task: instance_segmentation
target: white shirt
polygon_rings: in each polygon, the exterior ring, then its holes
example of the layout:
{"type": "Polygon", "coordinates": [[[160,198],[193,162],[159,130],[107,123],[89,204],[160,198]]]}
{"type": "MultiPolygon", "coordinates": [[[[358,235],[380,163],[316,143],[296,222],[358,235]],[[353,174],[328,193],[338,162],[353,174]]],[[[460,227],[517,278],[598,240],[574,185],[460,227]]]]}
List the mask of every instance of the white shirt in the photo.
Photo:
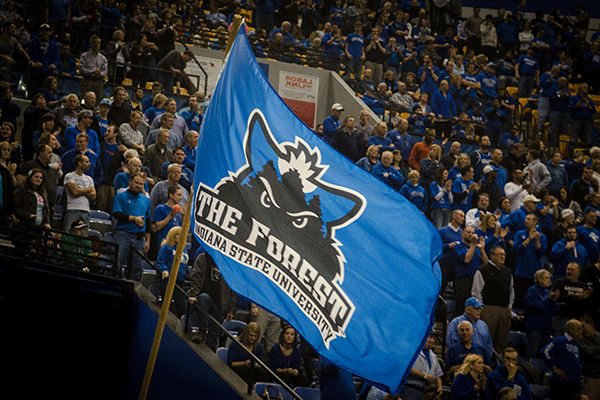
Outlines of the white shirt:
{"type": "MultiPolygon", "coordinates": [[[[79,187],[79,189],[86,189],[94,186],[94,182],[92,178],[85,174],[79,175],[75,172],[71,172],[65,175],[64,184],[66,188],[68,183],[73,183],[79,187]]],[[[67,209],[73,210],[90,211],[90,206],[88,198],[84,196],[75,197],[67,187],[66,191],[67,195],[67,209]]]]}

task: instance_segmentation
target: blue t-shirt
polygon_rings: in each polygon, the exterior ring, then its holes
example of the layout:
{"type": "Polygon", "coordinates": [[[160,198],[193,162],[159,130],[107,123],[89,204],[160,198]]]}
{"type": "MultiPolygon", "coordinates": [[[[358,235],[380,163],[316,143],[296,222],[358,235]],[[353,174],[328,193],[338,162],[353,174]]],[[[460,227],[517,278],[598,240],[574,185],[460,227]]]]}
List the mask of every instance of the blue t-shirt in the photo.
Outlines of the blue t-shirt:
{"type": "MultiPolygon", "coordinates": [[[[157,242],[159,246],[166,237],[170,229],[177,226],[182,226],[182,215],[180,211],[179,213],[175,214],[167,224],[162,229],[157,232],[157,242]]],[[[165,204],[161,204],[154,209],[154,214],[152,220],[155,223],[159,221],[163,221],[171,212],[172,208],[165,204]]]]}

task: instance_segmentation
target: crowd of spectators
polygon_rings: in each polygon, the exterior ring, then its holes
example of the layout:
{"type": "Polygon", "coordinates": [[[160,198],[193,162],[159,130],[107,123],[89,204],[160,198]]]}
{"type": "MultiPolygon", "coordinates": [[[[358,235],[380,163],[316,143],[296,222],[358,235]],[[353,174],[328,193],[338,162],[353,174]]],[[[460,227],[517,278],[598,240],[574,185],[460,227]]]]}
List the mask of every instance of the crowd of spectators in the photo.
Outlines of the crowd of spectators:
{"type": "MultiPolygon", "coordinates": [[[[334,2],[329,9],[320,1],[177,2],[173,5],[145,0],[141,5],[107,0],[100,2],[48,0],[38,8],[9,1],[4,4],[0,40],[0,213],[3,225],[14,224],[16,250],[26,255],[28,233],[48,230],[58,208],[64,209],[58,228],[85,237],[92,208],[109,212],[116,220],[114,234],[119,246],[119,265],[128,264],[129,248],[135,248],[157,260],[164,290],[194,176],[198,132],[207,98],[194,90],[183,107],[167,94],[190,85],[183,71],[193,54],[174,50],[177,35],[193,37],[209,30],[222,34],[203,44],[221,48],[233,15],[245,10],[253,19],[250,39],[257,55],[330,68],[341,73],[372,112],[389,120],[371,124],[369,109],[356,116],[344,116],[344,105],[335,102],[330,115],[314,130],[334,148],[407,198],[438,227],[443,242],[442,293],[447,289],[456,309],[445,339],[448,349],[446,360],[439,364],[433,351],[435,334],[430,336],[413,367],[402,398],[437,398],[448,384],[453,398],[532,399],[531,383],[543,383],[527,370],[536,358],[553,371],[549,383],[554,399],[599,398],[599,337],[596,324],[600,319],[600,147],[600,122],[592,95],[600,95],[600,33],[588,35],[589,14],[578,4],[575,17],[536,12],[532,20],[524,16],[525,0],[512,11],[481,17],[479,7],[455,30],[461,12],[450,2],[334,2]],[[27,68],[27,92],[32,104],[22,111],[13,99],[12,72],[18,65],[27,68]],[[519,99],[527,99],[524,108],[537,111],[537,124],[527,137],[516,123],[523,117],[519,99]],[[80,77],[79,93],[58,94],[58,77],[80,77]],[[527,343],[520,351],[508,345],[510,328],[526,331],[527,343]],[[570,147],[560,148],[559,138],[570,134],[570,147]],[[23,113],[24,121],[19,137],[16,119],[23,113]],[[131,79],[131,90],[120,86],[124,79],[131,79]],[[106,80],[114,86],[108,95],[106,80]],[[152,81],[149,94],[143,88],[152,81]]],[[[268,362],[278,375],[292,385],[305,385],[315,371],[297,350],[298,333],[265,310],[248,303],[255,320],[240,337],[243,346],[268,362]],[[260,344],[264,331],[269,331],[265,352],[260,344]]],[[[235,299],[211,258],[195,248],[193,259],[187,249],[177,279],[182,284],[191,265],[189,296],[213,316],[229,320],[233,317],[235,299]]],[[[246,379],[266,378],[238,347],[232,349],[228,363],[246,379]]],[[[200,339],[216,350],[219,331],[203,319],[200,339]]],[[[135,255],[131,258],[132,279],[141,279],[143,261],[135,255]]],[[[330,372],[345,377],[334,366],[323,364],[323,383],[330,372]]],[[[383,398],[386,394],[373,387],[367,398],[383,398]]],[[[186,306],[177,298],[174,312],[181,316],[186,306]]]]}

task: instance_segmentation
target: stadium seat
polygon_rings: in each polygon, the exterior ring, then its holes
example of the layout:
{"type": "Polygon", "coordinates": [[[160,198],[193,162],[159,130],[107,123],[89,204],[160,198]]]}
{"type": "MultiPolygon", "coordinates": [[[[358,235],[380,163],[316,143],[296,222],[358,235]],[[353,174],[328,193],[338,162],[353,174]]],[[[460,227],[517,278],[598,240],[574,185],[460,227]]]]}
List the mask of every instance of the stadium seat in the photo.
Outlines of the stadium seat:
{"type": "Polygon", "coordinates": [[[103,235],[106,235],[107,232],[111,232],[112,230],[112,223],[109,219],[109,221],[97,219],[91,219],[89,228],[98,231],[103,235]]]}
{"type": "Polygon", "coordinates": [[[228,348],[226,347],[221,347],[217,349],[217,356],[225,363],[227,363],[228,348]]]}
{"type": "Polygon", "coordinates": [[[536,399],[541,400],[545,400],[550,399],[550,387],[546,386],[538,385],[534,384],[530,384],[530,387],[536,399]]]}
{"type": "Polygon", "coordinates": [[[294,392],[304,400],[320,400],[321,396],[320,391],[321,390],[316,388],[302,387],[295,387],[294,392]]]}
{"type": "Polygon", "coordinates": [[[537,357],[533,357],[528,361],[543,374],[543,382],[545,386],[549,385],[550,378],[552,374],[552,371],[542,359],[537,357]]]}
{"type": "Polygon", "coordinates": [[[90,210],[90,219],[102,220],[111,221],[111,218],[110,214],[104,211],[98,210],[90,210]]]}
{"type": "Polygon", "coordinates": [[[520,345],[525,345],[527,341],[527,338],[525,332],[511,331],[509,333],[509,344],[513,347],[520,345]]]}
{"type": "Polygon", "coordinates": [[[517,87],[509,86],[507,86],[506,89],[509,95],[513,97],[515,97],[516,93],[517,93],[518,89],[517,87]]]}
{"type": "Polygon", "coordinates": [[[227,321],[223,321],[222,325],[226,330],[231,331],[237,331],[241,332],[247,326],[246,322],[232,319],[233,320],[227,321]]]}
{"type": "Polygon", "coordinates": [[[258,382],[254,385],[254,389],[257,394],[264,397],[268,394],[269,398],[274,399],[291,400],[293,399],[292,395],[279,384],[264,382],[258,382]]]}
{"type": "Polygon", "coordinates": [[[92,237],[101,240],[103,239],[103,237],[102,233],[98,231],[93,229],[89,229],[88,232],[88,237],[92,237]]]}

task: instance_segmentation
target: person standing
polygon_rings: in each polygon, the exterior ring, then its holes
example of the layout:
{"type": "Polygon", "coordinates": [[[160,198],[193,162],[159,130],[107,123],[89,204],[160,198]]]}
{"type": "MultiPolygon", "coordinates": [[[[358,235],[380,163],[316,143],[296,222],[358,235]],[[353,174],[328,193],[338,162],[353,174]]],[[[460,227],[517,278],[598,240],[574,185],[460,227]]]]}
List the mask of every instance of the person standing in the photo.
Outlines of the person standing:
{"type": "Polygon", "coordinates": [[[94,201],[96,197],[96,192],[93,178],[84,173],[90,168],[91,164],[89,158],[83,154],[79,154],[74,157],[75,171],[66,174],[64,178],[64,184],[67,196],[67,206],[64,218],[63,230],[68,231],[74,221],[81,220],[86,224],[85,231],[85,235],[87,236],[90,219],[90,201],[94,201]]]}
{"type": "Polygon", "coordinates": [[[580,392],[580,385],[582,370],[580,355],[580,345],[578,341],[582,336],[582,324],[578,320],[572,319],[566,322],[566,330],[565,334],[554,339],[543,351],[543,358],[545,362],[553,371],[550,381],[551,395],[550,400],[558,400],[571,399],[580,392]]]}
{"type": "Polygon", "coordinates": [[[114,199],[112,216],[118,221],[115,230],[115,242],[119,244],[119,251],[118,255],[119,265],[130,265],[130,278],[134,280],[140,280],[142,273],[141,257],[134,252],[131,255],[131,263],[128,262],[129,254],[132,248],[145,253],[149,250],[150,243],[151,223],[151,213],[150,200],[145,195],[141,194],[145,181],[141,174],[137,173],[130,176],[128,190],[117,194],[114,199]]]}
{"type": "Polygon", "coordinates": [[[510,269],[503,264],[506,257],[506,252],[502,246],[494,246],[490,251],[490,259],[488,263],[480,267],[475,273],[472,286],[471,295],[486,305],[482,312],[481,318],[487,325],[490,332],[495,349],[500,353],[504,351],[509,345],[509,333],[511,325],[511,312],[514,299],[514,291],[513,278],[510,269]]]}
{"type": "Polygon", "coordinates": [[[335,133],[341,126],[340,118],[344,110],[343,106],[339,103],[332,104],[331,113],[323,122],[323,138],[327,143],[331,144],[335,135],[335,133]]]}
{"type": "Polygon", "coordinates": [[[98,34],[94,33],[90,38],[90,50],[82,54],[79,63],[79,69],[80,73],[83,78],[81,85],[81,96],[82,96],[89,91],[93,91],[99,100],[102,96],[104,85],[104,80],[108,74],[108,62],[105,56],[100,53],[101,45],[101,40],[98,34]]]}

